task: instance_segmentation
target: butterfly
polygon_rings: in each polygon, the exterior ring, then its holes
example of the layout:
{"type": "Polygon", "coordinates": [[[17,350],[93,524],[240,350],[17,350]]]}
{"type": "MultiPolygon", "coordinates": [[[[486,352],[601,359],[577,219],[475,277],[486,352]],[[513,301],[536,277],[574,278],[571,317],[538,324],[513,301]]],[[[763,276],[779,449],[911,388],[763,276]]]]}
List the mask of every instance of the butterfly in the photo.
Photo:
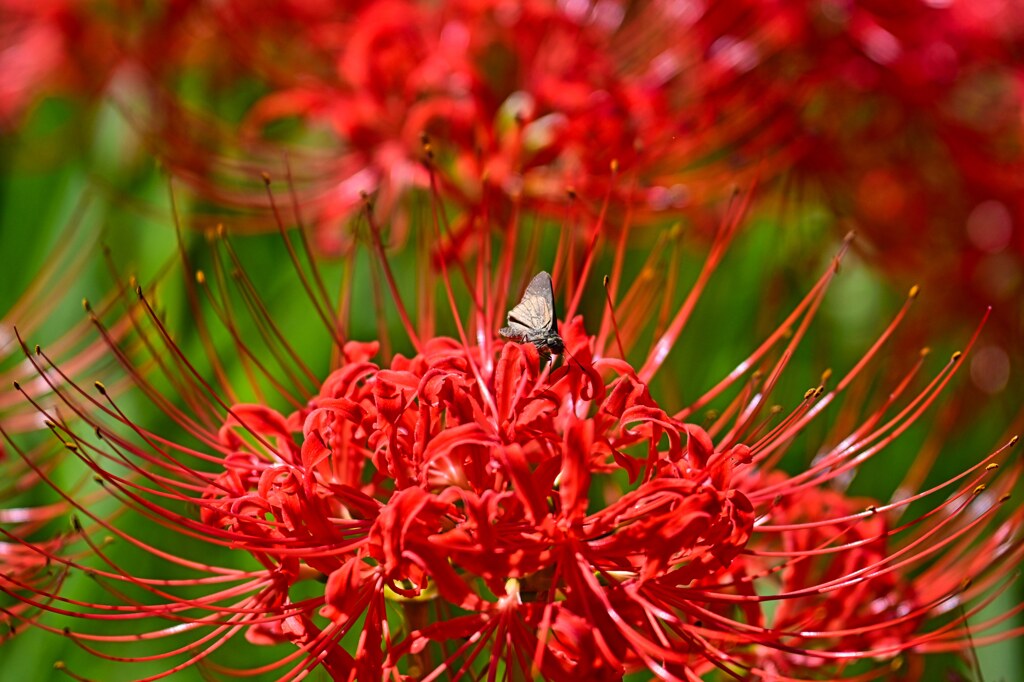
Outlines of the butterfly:
{"type": "Polygon", "coordinates": [[[508,312],[507,325],[500,330],[500,335],[508,340],[533,343],[543,358],[548,358],[552,353],[561,354],[564,349],[564,343],[557,331],[557,320],[551,276],[547,272],[541,271],[530,281],[520,302],[508,312]]]}

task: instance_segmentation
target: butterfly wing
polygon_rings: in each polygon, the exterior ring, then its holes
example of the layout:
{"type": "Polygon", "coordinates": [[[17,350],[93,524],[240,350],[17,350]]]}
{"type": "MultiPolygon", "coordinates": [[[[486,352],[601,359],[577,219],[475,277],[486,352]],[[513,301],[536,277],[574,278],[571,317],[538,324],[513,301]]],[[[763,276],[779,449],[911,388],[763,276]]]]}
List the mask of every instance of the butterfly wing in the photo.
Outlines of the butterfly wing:
{"type": "Polygon", "coordinates": [[[516,341],[528,341],[532,330],[516,323],[510,323],[509,326],[503,327],[499,330],[499,334],[506,339],[516,341]]]}
{"type": "Polygon", "coordinates": [[[552,280],[548,273],[542,271],[535,276],[528,285],[521,301],[509,311],[507,320],[509,326],[505,328],[516,332],[520,335],[528,338],[543,332],[557,332],[552,280]]]}
{"type": "Polygon", "coordinates": [[[508,314],[508,325],[500,330],[500,334],[507,339],[534,344],[543,360],[549,359],[552,352],[561,354],[564,347],[563,341],[557,332],[557,315],[555,307],[552,280],[548,273],[542,271],[533,278],[527,287],[522,299],[508,314]]]}

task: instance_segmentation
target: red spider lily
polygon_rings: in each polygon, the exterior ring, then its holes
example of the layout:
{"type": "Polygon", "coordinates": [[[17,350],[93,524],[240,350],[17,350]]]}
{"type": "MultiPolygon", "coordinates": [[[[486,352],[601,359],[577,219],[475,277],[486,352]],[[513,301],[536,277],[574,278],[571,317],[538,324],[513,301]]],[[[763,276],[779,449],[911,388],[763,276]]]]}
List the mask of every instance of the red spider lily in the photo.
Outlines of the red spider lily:
{"type": "MultiPolygon", "coordinates": [[[[944,291],[939,320],[951,305],[970,315],[991,304],[1003,353],[1020,345],[1019,300],[1024,282],[1024,234],[1018,227],[1024,217],[1019,197],[1024,186],[1024,139],[1020,123],[1024,104],[1019,49],[1024,35],[1018,2],[941,3],[921,2],[826,2],[745,0],[707,5],[696,22],[690,17],[665,31],[686,30],[704,51],[703,68],[694,69],[706,116],[720,122],[708,131],[709,147],[758,161],[761,178],[777,175],[786,180],[783,189],[803,202],[817,197],[863,235],[863,251],[893,275],[922,283],[933,291],[944,291]]],[[[692,157],[679,155],[659,184],[687,183],[690,170],[680,165],[692,157]]]]}
{"type": "MultiPolygon", "coordinates": [[[[452,675],[612,679],[640,669],[666,680],[694,680],[717,671],[723,678],[816,679],[824,676],[877,680],[924,651],[965,651],[973,636],[1016,637],[997,628],[1010,613],[969,629],[967,621],[1009,584],[1022,551],[1019,511],[1001,505],[1020,473],[1019,461],[999,471],[1012,440],[952,479],[884,501],[854,499],[843,491],[857,468],[885,450],[931,406],[961,364],[959,353],[926,380],[924,355],[872,405],[859,398],[846,406],[812,464],[788,476],[778,464],[794,440],[861,384],[906,315],[917,290],[860,360],[833,384],[829,375],[786,410],[768,403],[838,269],[838,258],[776,330],[727,377],[685,408],[667,410],[649,391],[744,213],[731,210],[696,282],[635,363],[626,360],[671,291],[654,279],[640,279],[619,297],[624,238],[605,292],[608,306],[595,335],[578,312],[598,238],[573,256],[571,239],[563,239],[553,272],[567,293],[562,364],[542,364],[534,346],[500,342],[495,334],[507,302],[516,298],[515,248],[494,268],[489,234],[478,229],[478,258],[440,267],[458,338],[437,337],[428,296],[413,317],[403,302],[370,207],[366,207],[373,249],[414,351],[408,356],[382,353],[380,344],[352,341],[346,321],[351,299],[332,306],[320,268],[298,269],[301,284],[335,347],[334,369],[320,381],[272,318],[229,240],[220,239],[209,270],[184,261],[196,325],[210,355],[211,379],[188,362],[143,289],[137,291],[152,333],[147,348],[186,407],[177,407],[156,382],[139,379],[139,388],[178,425],[175,434],[162,435],[131,419],[101,383],[94,392],[57,383],[64,376],[43,348],[25,355],[65,402],[62,414],[39,407],[68,448],[145,527],[135,535],[67,493],[88,528],[77,533],[99,563],[34,549],[67,572],[86,571],[109,591],[110,601],[84,602],[39,588],[24,603],[81,620],[72,628],[36,623],[113,662],[164,665],[152,680],[197,664],[214,676],[272,675],[291,680],[320,665],[335,679],[432,679],[452,675]],[[211,310],[231,335],[231,349],[250,376],[251,387],[230,386],[203,310],[211,310]],[[215,658],[238,635],[281,654],[243,670],[215,658]],[[146,554],[172,569],[156,576],[132,569],[146,554]],[[464,325],[454,282],[464,278],[471,314],[464,325]],[[166,641],[166,649],[131,654],[130,643],[166,641]],[[690,421],[710,404],[721,407],[702,427],[690,421]],[[102,532],[118,539],[123,555],[93,538],[102,532]],[[283,412],[268,405],[274,393],[290,407],[283,412]],[[230,271],[238,293],[224,288],[230,271]]],[[[139,360],[92,320],[129,373],[139,360]]],[[[287,251],[298,265],[302,251],[285,235],[287,251]]],[[[527,231],[513,222],[507,235],[527,231]]]]}
{"type": "Polygon", "coordinates": [[[180,69],[195,59],[188,53],[198,51],[196,37],[203,33],[192,24],[198,3],[188,0],[172,0],[126,17],[124,7],[101,1],[79,2],[64,0],[3,0],[0,4],[0,67],[5,76],[0,86],[0,128],[14,129],[22,116],[40,97],[57,94],[78,96],[90,100],[104,92],[117,72],[132,63],[156,74],[169,67],[180,69]]]}
{"type": "Polygon", "coordinates": [[[105,62],[99,55],[110,52],[110,40],[94,17],[88,18],[69,3],[63,1],[25,2],[21,0],[6,0],[1,4],[0,34],[3,46],[0,50],[0,68],[6,74],[0,89],[0,127],[10,128],[40,92],[82,87],[93,90],[102,80],[107,68],[87,69],[76,68],[87,62],[96,67],[105,62]],[[91,57],[85,59],[78,51],[89,52],[91,57]],[[82,41],[82,34],[89,36],[82,41]]]}
{"type": "MultiPolygon", "coordinates": [[[[228,129],[156,87],[158,115],[132,115],[169,166],[208,196],[232,205],[266,204],[250,185],[254,167],[277,178],[292,176],[303,209],[318,228],[316,246],[333,254],[346,249],[351,239],[341,227],[359,213],[364,193],[374,193],[379,210],[399,240],[407,189],[428,187],[422,161],[427,154],[438,162],[434,178],[446,184],[446,198],[476,208],[487,193],[529,200],[534,208],[562,207],[568,187],[577,195],[597,202],[612,189],[626,195],[630,185],[616,182],[616,171],[645,178],[647,168],[683,135],[688,118],[667,88],[680,74],[634,55],[647,36],[645,26],[660,19],[658,7],[635,11],[613,0],[577,7],[570,3],[533,2],[512,6],[496,2],[461,1],[437,4],[384,0],[354,5],[276,4],[260,13],[241,3],[220,3],[204,17],[226,41],[244,70],[264,80],[270,90],[247,111],[241,129],[228,129]],[[279,143],[270,142],[275,126],[297,119],[305,123],[315,142],[289,149],[287,161],[279,143]]],[[[675,188],[662,192],[656,203],[663,209],[685,205],[690,194],[675,188]]],[[[258,221],[231,221],[230,230],[253,230],[258,221]]],[[[495,197],[485,200],[493,211],[500,207],[495,197]]]]}

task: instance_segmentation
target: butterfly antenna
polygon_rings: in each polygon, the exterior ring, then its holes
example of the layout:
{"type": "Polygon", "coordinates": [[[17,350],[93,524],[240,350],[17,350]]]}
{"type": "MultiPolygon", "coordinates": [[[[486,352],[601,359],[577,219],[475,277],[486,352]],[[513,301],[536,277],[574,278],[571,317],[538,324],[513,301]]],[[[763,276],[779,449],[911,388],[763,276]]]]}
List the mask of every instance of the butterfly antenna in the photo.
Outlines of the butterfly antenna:
{"type": "Polygon", "coordinates": [[[585,367],[578,361],[563,343],[563,352],[566,357],[566,362],[572,362],[576,364],[578,368],[582,371],[584,375],[590,376],[589,372],[587,372],[585,367]]]}

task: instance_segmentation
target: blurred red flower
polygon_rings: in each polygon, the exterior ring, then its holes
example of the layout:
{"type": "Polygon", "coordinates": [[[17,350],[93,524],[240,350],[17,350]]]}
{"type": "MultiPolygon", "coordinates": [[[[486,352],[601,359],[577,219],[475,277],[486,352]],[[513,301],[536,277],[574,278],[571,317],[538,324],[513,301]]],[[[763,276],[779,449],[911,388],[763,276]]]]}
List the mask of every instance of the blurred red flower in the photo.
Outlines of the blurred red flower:
{"type": "MultiPolygon", "coordinates": [[[[697,21],[684,24],[705,52],[702,67],[691,71],[700,80],[700,106],[716,124],[709,129],[711,146],[756,167],[762,178],[778,176],[784,193],[798,204],[822,204],[840,218],[840,230],[857,229],[863,254],[899,281],[921,283],[942,302],[934,317],[949,325],[951,309],[972,318],[989,305],[995,306],[993,320],[1003,352],[1014,355],[1024,339],[1024,319],[1019,303],[1024,287],[1024,206],[1019,199],[1024,188],[1024,64],[1020,56],[1024,38],[1021,4],[1017,0],[973,2],[744,0],[707,5],[697,21]]],[[[688,154],[674,157],[679,170],[667,165],[661,185],[687,181],[688,154]]]]}
{"type": "MultiPolygon", "coordinates": [[[[688,91],[670,89],[683,81],[674,57],[655,62],[645,42],[664,10],[658,5],[637,9],[612,0],[595,3],[511,3],[469,0],[436,4],[391,0],[360,4],[276,3],[256,13],[243,3],[224,2],[195,13],[197,53],[210,56],[210,39],[234,56],[234,63],[217,54],[212,73],[258,77],[266,91],[241,113],[241,125],[225,126],[220,119],[174,95],[168,64],[152,64],[152,108],[126,101],[123,106],[170,169],[220,205],[265,207],[265,198],[252,187],[260,172],[291,181],[307,219],[318,228],[316,246],[328,253],[346,252],[353,239],[344,228],[359,212],[363,194],[373,194],[382,220],[391,222],[400,241],[408,189],[428,189],[424,159],[435,162],[435,179],[445,185],[445,196],[465,208],[511,211],[511,203],[526,201],[535,209],[563,207],[568,192],[596,203],[609,194],[629,200],[634,184],[647,188],[651,172],[663,172],[653,161],[692,143],[693,100],[688,91]],[[503,206],[484,194],[510,198],[503,206]],[[624,172],[633,180],[618,182],[624,172]]],[[[656,211],[685,206],[693,195],[679,186],[652,193],[650,203],[656,211]]],[[[228,229],[243,231],[267,228],[264,214],[231,221],[228,229]]],[[[645,193],[637,207],[649,210],[645,193]]]]}
{"type": "Polygon", "coordinates": [[[0,130],[7,132],[15,127],[21,116],[39,94],[67,89],[96,90],[105,76],[107,58],[98,58],[103,53],[112,51],[110,38],[97,18],[76,3],[54,0],[27,2],[23,0],[4,0],[0,5],[0,69],[5,75],[0,88],[0,130]],[[96,69],[80,69],[87,62],[96,69]],[[87,58],[80,53],[90,53],[87,58]]]}

